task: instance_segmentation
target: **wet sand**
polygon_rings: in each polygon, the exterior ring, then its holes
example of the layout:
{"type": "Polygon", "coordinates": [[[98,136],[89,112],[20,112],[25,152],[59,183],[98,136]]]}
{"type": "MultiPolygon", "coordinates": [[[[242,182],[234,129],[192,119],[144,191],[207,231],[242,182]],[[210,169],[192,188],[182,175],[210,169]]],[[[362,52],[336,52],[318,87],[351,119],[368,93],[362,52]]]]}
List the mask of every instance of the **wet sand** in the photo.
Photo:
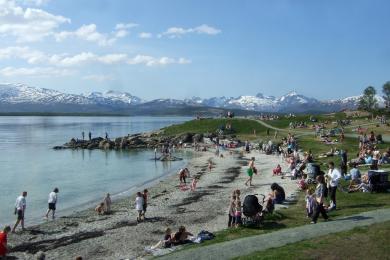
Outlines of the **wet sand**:
{"type": "Polygon", "coordinates": [[[96,205],[91,205],[90,209],[82,211],[38,225],[29,227],[27,231],[9,235],[9,244],[13,247],[11,255],[20,259],[31,259],[39,251],[44,251],[48,259],[73,259],[77,256],[81,256],[85,259],[131,259],[147,255],[143,248],[153,245],[161,239],[166,228],[171,227],[175,233],[180,225],[184,225],[191,233],[196,234],[203,229],[213,232],[227,228],[227,210],[231,193],[235,189],[240,189],[242,194],[242,201],[246,194],[268,194],[272,183],[277,182],[284,188],[287,196],[295,192],[297,186],[295,182],[288,179],[282,179],[277,176],[272,176],[272,170],[279,162],[283,169],[287,169],[287,165],[277,156],[261,154],[257,152],[240,156],[237,152],[231,155],[227,152],[223,152],[225,158],[216,158],[213,152],[200,152],[187,164],[192,176],[186,180],[189,185],[194,177],[200,178],[195,191],[186,190],[182,191],[179,187],[178,175],[171,176],[148,188],[149,192],[148,209],[145,222],[137,223],[134,205],[135,195],[114,201],[112,208],[113,213],[109,215],[98,216],[93,210],[96,205]],[[260,173],[253,178],[254,187],[248,187],[243,184],[247,178],[246,171],[248,161],[251,156],[256,157],[255,164],[260,173]],[[210,172],[207,165],[210,158],[213,162],[213,167],[210,172]]]}

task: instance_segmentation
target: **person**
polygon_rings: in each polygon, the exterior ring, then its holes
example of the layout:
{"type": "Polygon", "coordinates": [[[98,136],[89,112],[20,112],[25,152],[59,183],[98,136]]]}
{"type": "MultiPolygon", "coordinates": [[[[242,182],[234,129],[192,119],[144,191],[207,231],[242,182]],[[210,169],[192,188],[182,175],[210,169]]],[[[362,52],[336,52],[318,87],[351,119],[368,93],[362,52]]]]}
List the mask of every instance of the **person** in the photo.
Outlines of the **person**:
{"type": "Polygon", "coordinates": [[[252,183],[252,179],[254,171],[254,165],[255,157],[252,157],[250,161],[249,162],[247,171],[248,177],[249,177],[245,183],[246,186],[248,186],[248,182],[249,182],[249,186],[253,186],[252,183]]]}
{"type": "Polygon", "coordinates": [[[141,192],[137,192],[137,196],[135,202],[135,207],[138,213],[137,222],[143,221],[142,220],[142,214],[144,202],[144,200],[141,192]]]}
{"type": "Polygon", "coordinates": [[[110,213],[111,211],[111,206],[112,202],[111,200],[110,193],[107,193],[106,196],[103,201],[104,205],[104,209],[105,213],[110,213]]]}
{"type": "Polygon", "coordinates": [[[156,161],[157,159],[157,147],[156,149],[155,147],[154,152],[155,157],[154,157],[156,161]]]}
{"type": "Polygon", "coordinates": [[[208,163],[208,168],[211,173],[212,166],[212,162],[210,159],[208,163]]]}
{"type": "Polygon", "coordinates": [[[236,198],[234,202],[234,219],[235,227],[238,228],[242,223],[241,205],[241,201],[239,196],[236,196],[236,198]]]}
{"type": "Polygon", "coordinates": [[[357,163],[353,163],[352,165],[352,169],[350,171],[351,180],[351,184],[358,184],[360,183],[361,175],[360,171],[357,167],[357,163]]]}
{"type": "Polygon", "coordinates": [[[271,186],[271,193],[269,194],[271,199],[272,199],[274,204],[281,204],[285,199],[285,192],[283,188],[279,185],[276,183],[272,183],[271,186]]]}
{"type": "Polygon", "coordinates": [[[314,192],[312,188],[310,188],[306,190],[306,194],[305,198],[306,204],[306,208],[307,216],[308,218],[313,216],[314,211],[316,207],[316,202],[313,194],[314,192]]]}
{"type": "Polygon", "coordinates": [[[235,205],[236,195],[233,195],[229,203],[228,214],[228,227],[231,227],[235,226],[235,205]]]}
{"type": "Polygon", "coordinates": [[[164,248],[168,248],[172,247],[172,242],[173,238],[172,236],[172,232],[170,228],[167,228],[165,232],[165,234],[163,240],[161,240],[155,245],[150,248],[152,250],[156,249],[157,248],[163,247],[164,248]]]}
{"type": "Polygon", "coordinates": [[[48,209],[45,216],[47,220],[50,211],[52,211],[52,219],[56,218],[55,217],[56,206],[57,200],[57,194],[59,191],[59,190],[56,186],[53,191],[49,193],[48,204],[48,209]]]}
{"type": "Polygon", "coordinates": [[[327,175],[329,178],[329,190],[331,202],[330,208],[327,210],[335,210],[336,208],[336,193],[339,181],[341,178],[341,174],[338,169],[337,170],[334,166],[334,161],[333,163],[332,161],[328,163],[329,170],[327,175]]]}
{"type": "Polygon", "coordinates": [[[186,184],[186,178],[187,176],[186,169],[180,169],[179,174],[179,176],[180,184],[184,184],[182,183],[186,184]]]}
{"type": "Polygon", "coordinates": [[[325,196],[326,187],[325,183],[325,179],[323,175],[319,175],[316,177],[317,185],[315,191],[316,206],[313,214],[311,224],[316,224],[320,213],[326,222],[329,218],[323,205],[325,196]]]}
{"type": "Polygon", "coordinates": [[[85,134],[83,130],[82,132],[82,139],[84,142],[85,138],[85,134]]]}
{"type": "Polygon", "coordinates": [[[191,243],[191,240],[189,240],[189,236],[193,236],[193,234],[189,232],[187,232],[185,227],[183,226],[181,226],[178,232],[176,232],[173,238],[172,244],[175,245],[179,245],[184,244],[191,243]]]}
{"type": "Polygon", "coordinates": [[[191,184],[191,191],[195,191],[198,180],[198,178],[196,177],[194,177],[191,184]]]}
{"type": "Polygon", "coordinates": [[[282,171],[280,164],[279,163],[275,169],[273,169],[273,175],[279,175],[283,172],[282,171]]]}
{"type": "Polygon", "coordinates": [[[0,232],[0,259],[5,258],[8,252],[8,248],[7,241],[8,234],[11,230],[11,227],[9,226],[5,226],[2,232],[0,232]]]}
{"type": "Polygon", "coordinates": [[[104,204],[102,201],[95,209],[95,210],[98,214],[99,215],[103,215],[104,213],[104,204]]]}
{"type": "Polygon", "coordinates": [[[92,138],[92,133],[90,131],[88,135],[89,137],[90,142],[92,138]]]}
{"type": "Polygon", "coordinates": [[[108,140],[108,134],[109,133],[105,132],[105,139],[108,140]]]}
{"type": "Polygon", "coordinates": [[[145,220],[145,216],[147,208],[148,194],[148,190],[146,189],[145,188],[142,194],[143,200],[143,210],[142,215],[144,220],[145,220]]]}
{"type": "Polygon", "coordinates": [[[25,214],[26,208],[26,203],[27,191],[23,191],[22,195],[18,197],[17,197],[15,205],[15,213],[17,216],[17,220],[12,230],[13,234],[20,222],[23,231],[25,230],[24,223],[25,214]]]}

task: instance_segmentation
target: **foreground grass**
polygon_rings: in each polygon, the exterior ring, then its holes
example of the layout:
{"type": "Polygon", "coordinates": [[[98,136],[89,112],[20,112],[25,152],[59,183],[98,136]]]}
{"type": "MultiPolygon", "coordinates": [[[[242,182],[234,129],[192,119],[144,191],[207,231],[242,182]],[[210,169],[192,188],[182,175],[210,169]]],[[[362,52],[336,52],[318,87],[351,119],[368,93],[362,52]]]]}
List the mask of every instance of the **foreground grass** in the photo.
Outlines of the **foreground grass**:
{"type": "MultiPolygon", "coordinates": [[[[255,235],[259,235],[284,229],[309,224],[311,219],[306,218],[306,214],[304,196],[304,192],[299,192],[297,199],[288,208],[276,210],[273,214],[267,216],[263,226],[258,228],[248,228],[244,227],[227,229],[216,233],[216,238],[198,245],[203,246],[255,235]]],[[[338,191],[337,194],[338,205],[338,210],[329,213],[330,218],[333,219],[352,215],[372,210],[384,208],[390,208],[390,204],[389,195],[385,193],[363,193],[359,192],[355,193],[345,193],[338,191]]],[[[341,184],[345,189],[348,185],[348,182],[342,180],[341,184]]]]}
{"type": "Polygon", "coordinates": [[[390,250],[388,238],[390,237],[390,221],[384,223],[376,224],[366,227],[356,228],[352,230],[329,235],[316,238],[311,240],[307,240],[277,248],[254,253],[250,255],[238,258],[236,259],[322,259],[388,259],[390,254],[390,250]]]}

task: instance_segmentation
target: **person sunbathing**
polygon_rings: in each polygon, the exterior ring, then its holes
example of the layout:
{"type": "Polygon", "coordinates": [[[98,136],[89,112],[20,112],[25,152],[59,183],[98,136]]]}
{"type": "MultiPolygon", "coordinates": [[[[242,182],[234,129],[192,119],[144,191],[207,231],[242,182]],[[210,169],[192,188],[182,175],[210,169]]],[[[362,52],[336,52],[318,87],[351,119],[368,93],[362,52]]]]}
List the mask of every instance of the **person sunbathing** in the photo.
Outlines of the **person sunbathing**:
{"type": "Polygon", "coordinates": [[[193,242],[189,239],[191,235],[192,237],[193,235],[193,234],[189,232],[187,232],[185,227],[183,226],[181,226],[178,232],[176,232],[173,238],[172,243],[174,245],[180,245],[189,243],[193,242]]]}
{"type": "Polygon", "coordinates": [[[165,232],[165,234],[163,240],[161,240],[155,245],[150,248],[152,250],[153,250],[157,248],[168,248],[172,247],[172,241],[173,237],[172,236],[172,232],[170,228],[167,228],[165,232]]]}

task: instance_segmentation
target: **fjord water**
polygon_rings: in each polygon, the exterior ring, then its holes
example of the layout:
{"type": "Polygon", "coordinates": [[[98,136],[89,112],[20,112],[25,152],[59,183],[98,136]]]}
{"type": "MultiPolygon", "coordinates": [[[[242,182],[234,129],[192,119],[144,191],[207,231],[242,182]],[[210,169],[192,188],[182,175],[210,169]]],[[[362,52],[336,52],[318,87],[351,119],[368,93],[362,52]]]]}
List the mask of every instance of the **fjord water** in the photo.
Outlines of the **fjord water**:
{"type": "MultiPolygon", "coordinates": [[[[183,166],[186,160],[166,163],[149,160],[154,157],[154,151],[148,150],[123,151],[81,150],[53,150],[52,147],[56,145],[62,145],[73,137],[81,139],[81,132],[84,131],[87,139],[88,131],[92,131],[92,137],[103,136],[106,131],[111,139],[129,134],[154,130],[173,124],[179,123],[192,119],[185,117],[26,117],[20,116],[18,117],[0,117],[0,225],[13,223],[14,219],[13,210],[16,197],[24,190],[28,191],[26,218],[27,222],[37,222],[44,216],[47,206],[47,197],[54,187],[58,187],[60,191],[57,207],[60,215],[88,206],[92,207],[96,201],[103,197],[106,192],[113,194],[119,194],[136,188],[147,182],[169,173],[183,166]]],[[[176,156],[188,158],[188,154],[184,153],[176,156]]]]}

